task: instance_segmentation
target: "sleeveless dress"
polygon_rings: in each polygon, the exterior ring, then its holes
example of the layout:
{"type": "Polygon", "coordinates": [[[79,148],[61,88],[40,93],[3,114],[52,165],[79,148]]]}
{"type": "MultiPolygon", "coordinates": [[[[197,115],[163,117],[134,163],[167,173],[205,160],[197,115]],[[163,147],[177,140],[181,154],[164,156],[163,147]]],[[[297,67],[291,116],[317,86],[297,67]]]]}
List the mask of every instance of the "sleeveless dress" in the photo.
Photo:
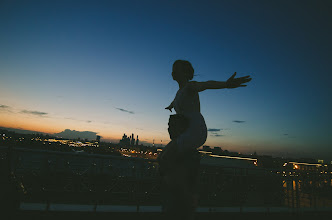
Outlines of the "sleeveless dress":
{"type": "Polygon", "coordinates": [[[189,121],[189,125],[185,132],[178,137],[176,141],[177,141],[178,149],[182,151],[193,149],[195,149],[201,146],[205,143],[207,136],[207,128],[203,117],[200,112],[200,105],[199,96],[198,92],[191,90],[188,83],[185,87],[179,89],[173,102],[173,106],[177,114],[183,114],[189,121]]]}

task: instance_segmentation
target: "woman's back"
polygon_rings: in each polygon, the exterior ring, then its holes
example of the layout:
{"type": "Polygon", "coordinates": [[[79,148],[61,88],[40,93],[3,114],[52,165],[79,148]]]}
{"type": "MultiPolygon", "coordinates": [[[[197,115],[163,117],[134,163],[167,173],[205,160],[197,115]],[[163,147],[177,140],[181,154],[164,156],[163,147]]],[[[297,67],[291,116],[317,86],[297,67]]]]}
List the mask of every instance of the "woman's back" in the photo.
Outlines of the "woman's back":
{"type": "Polygon", "coordinates": [[[185,114],[196,112],[200,113],[200,103],[199,96],[198,92],[197,92],[190,88],[190,83],[192,82],[188,82],[187,85],[180,89],[178,91],[174,100],[174,108],[177,113],[187,115],[185,114]]]}
{"type": "Polygon", "coordinates": [[[180,135],[176,140],[178,148],[182,150],[188,149],[194,149],[199,147],[205,143],[207,135],[207,130],[204,118],[203,117],[200,112],[200,106],[199,95],[197,91],[193,90],[191,86],[193,82],[188,82],[185,86],[179,89],[173,102],[174,108],[177,114],[182,114],[188,119],[189,123],[188,127],[185,132],[180,135]]]}

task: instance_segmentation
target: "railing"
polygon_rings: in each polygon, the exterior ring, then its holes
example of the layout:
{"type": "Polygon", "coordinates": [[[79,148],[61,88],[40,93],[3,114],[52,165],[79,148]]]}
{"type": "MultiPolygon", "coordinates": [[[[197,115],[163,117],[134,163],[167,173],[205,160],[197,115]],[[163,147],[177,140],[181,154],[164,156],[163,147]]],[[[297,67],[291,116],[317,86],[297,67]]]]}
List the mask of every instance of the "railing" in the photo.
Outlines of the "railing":
{"type": "MultiPolygon", "coordinates": [[[[152,206],[161,206],[160,194],[161,190],[157,162],[152,160],[114,156],[97,155],[81,153],[34,150],[23,148],[14,148],[0,147],[0,163],[1,189],[11,194],[12,202],[19,201],[16,205],[20,203],[39,203],[46,204],[46,210],[53,204],[79,204],[92,206],[94,210],[103,205],[123,205],[135,207],[152,206]]],[[[227,207],[238,207],[240,211],[257,206],[266,210],[281,210],[295,212],[305,209],[318,210],[332,207],[331,175],[321,175],[317,173],[291,172],[291,175],[285,175],[276,171],[258,168],[243,168],[212,166],[203,164],[200,168],[199,193],[199,207],[214,210],[227,207]]]]}

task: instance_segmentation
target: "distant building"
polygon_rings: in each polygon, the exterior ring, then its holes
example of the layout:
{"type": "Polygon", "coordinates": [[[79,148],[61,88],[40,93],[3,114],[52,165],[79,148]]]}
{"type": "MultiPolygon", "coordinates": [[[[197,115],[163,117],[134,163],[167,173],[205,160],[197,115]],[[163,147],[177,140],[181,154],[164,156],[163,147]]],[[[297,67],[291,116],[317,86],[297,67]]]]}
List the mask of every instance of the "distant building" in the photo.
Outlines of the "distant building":
{"type": "Polygon", "coordinates": [[[320,170],[325,167],[322,164],[318,163],[319,164],[315,163],[314,164],[310,163],[294,162],[287,162],[289,163],[285,163],[284,166],[285,167],[289,169],[300,170],[312,171],[316,171],[320,170]]]}
{"type": "Polygon", "coordinates": [[[132,146],[132,147],[134,146],[138,146],[139,145],[139,141],[138,136],[137,134],[137,138],[135,141],[134,134],[130,135],[132,136],[127,136],[125,133],[122,138],[119,142],[120,145],[125,146],[132,146]]]}
{"type": "Polygon", "coordinates": [[[210,146],[205,146],[207,145],[203,146],[203,151],[208,151],[212,152],[212,150],[210,146]]]}
{"type": "Polygon", "coordinates": [[[120,145],[125,146],[129,146],[130,144],[130,137],[129,137],[124,133],[123,137],[122,138],[119,143],[120,145]]]}
{"type": "Polygon", "coordinates": [[[214,147],[212,151],[214,155],[215,154],[221,154],[222,153],[222,149],[219,147],[214,147]]]}
{"type": "Polygon", "coordinates": [[[135,145],[135,141],[134,134],[132,134],[131,139],[130,145],[133,146],[135,145]]]}
{"type": "Polygon", "coordinates": [[[99,144],[101,136],[97,135],[96,138],[96,140],[99,144]]]}
{"type": "Polygon", "coordinates": [[[318,159],[318,163],[323,164],[324,164],[324,160],[320,159],[318,159]]]}

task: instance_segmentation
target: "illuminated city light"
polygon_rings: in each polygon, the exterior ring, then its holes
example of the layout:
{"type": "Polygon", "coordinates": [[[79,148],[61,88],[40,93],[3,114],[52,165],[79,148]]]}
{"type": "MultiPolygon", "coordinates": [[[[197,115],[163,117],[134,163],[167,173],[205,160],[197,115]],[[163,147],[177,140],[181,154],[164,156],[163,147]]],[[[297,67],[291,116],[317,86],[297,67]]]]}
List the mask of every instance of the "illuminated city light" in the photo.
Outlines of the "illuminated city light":
{"type": "Polygon", "coordinates": [[[313,164],[309,163],[295,162],[288,162],[291,163],[298,165],[302,165],[315,166],[322,166],[322,164],[313,164]]]}
{"type": "Polygon", "coordinates": [[[212,157],[224,158],[233,159],[248,160],[257,161],[257,159],[249,158],[240,157],[226,156],[214,155],[210,154],[212,155],[208,155],[212,157]]]}
{"type": "Polygon", "coordinates": [[[200,150],[202,151],[198,151],[201,153],[208,154],[212,154],[212,152],[204,151],[200,150]]]}

